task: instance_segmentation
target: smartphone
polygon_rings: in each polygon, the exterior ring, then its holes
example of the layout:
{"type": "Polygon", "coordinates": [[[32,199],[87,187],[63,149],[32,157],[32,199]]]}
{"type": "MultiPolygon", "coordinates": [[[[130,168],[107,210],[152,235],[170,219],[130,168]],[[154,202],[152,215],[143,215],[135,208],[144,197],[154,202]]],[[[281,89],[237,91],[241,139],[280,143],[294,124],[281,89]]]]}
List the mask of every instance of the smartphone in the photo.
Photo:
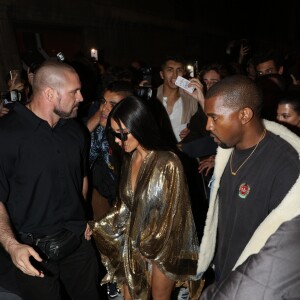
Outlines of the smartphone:
{"type": "Polygon", "coordinates": [[[63,53],[62,52],[58,52],[56,55],[58,60],[61,62],[64,62],[65,61],[65,57],[63,53]]]}
{"type": "Polygon", "coordinates": [[[91,58],[94,58],[97,62],[98,60],[98,50],[93,48],[91,50],[91,58]]]}
{"type": "Polygon", "coordinates": [[[190,93],[194,93],[192,92],[196,89],[194,87],[190,87],[188,86],[190,82],[190,81],[181,76],[178,76],[175,82],[175,86],[176,85],[190,93]]]}
{"type": "Polygon", "coordinates": [[[243,47],[245,47],[250,48],[250,44],[248,39],[242,39],[240,40],[243,47]]]}
{"type": "Polygon", "coordinates": [[[22,94],[18,91],[12,90],[14,91],[1,91],[0,94],[0,98],[1,98],[0,102],[3,106],[4,107],[9,108],[7,109],[12,109],[14,106],[16,104],[14,103],[22,100],[22,94]]]}

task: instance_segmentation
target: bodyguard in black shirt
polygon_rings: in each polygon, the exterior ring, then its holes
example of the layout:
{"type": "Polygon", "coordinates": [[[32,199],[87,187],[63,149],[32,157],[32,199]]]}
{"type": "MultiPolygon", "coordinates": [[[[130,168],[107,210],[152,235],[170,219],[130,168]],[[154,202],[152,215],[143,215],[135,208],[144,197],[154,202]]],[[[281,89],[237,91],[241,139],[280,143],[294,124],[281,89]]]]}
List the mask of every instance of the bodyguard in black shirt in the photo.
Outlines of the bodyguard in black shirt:
{"type": "Polygon", "coordinates": [[[72,299],[99,299],[97,288],[97,265],[95,253],[90,241],[90,232],[85,219],[83,205],[83,193],[87,185],[87,145],[83,130],[73,118],[77,115],[78,106],[83,100],[80,90],[81,86],[77,73],[71,66],[58,62],[45,62],[37,71],[34,78],[32,100],[26,107],[20,104],[8,115],[0,120],[0,139],[2,143],[0,150],[0,242],[11,257],[17,269],[18,282],[24,299],[61,299],[59,277],[72,299]]]}

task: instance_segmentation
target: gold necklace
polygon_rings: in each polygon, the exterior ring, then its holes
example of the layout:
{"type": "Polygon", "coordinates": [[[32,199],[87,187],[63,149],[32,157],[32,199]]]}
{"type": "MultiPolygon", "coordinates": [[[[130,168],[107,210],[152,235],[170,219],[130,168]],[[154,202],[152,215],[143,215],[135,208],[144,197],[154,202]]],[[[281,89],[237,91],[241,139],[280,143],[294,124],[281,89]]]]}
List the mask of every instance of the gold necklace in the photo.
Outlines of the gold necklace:
{"type": "Polygon", "coordinates": [[[257,148],[259,144],[265,136],[266,134],[266,130],[265,128],[258,142],[255,147],[250,154],[243,162],[238,168],[235,172],[232,169],[232,160],[234,149],[231,153],[230,158],[230,165],[231,175],[235,176],[237,173],[242,167],[250,158],[253,154],[257,148]]]}

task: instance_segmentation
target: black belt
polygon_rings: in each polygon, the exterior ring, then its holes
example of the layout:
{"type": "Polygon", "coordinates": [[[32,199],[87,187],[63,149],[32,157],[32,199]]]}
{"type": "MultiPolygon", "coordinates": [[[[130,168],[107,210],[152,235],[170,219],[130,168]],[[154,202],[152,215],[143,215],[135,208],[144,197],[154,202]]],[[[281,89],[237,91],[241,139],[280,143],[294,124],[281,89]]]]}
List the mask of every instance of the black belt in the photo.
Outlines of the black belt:
{"type": "Polygon", "coordinates": [[[24,243],[33,246],[35,250],[39,253],[44,260],[54,261],[58,261],[64,258],[69,255],[79,247],[81,243],[81,237],[79,237],[74,233],[65,229],[63,229],[60,231],[50,235],[40,236],[36,236],[35,234],[29,233],[19,232],[19,239],[24,243]]]}
{"type": "MultiPolygon", "coordinates": [[[[34,245],[37,243],[40,238],[36,235],[32,233],[19,232],[19,235],[18,233],[19,238],[22,242],[27,244],[34,245]]],[[[44,237],[48,237],[46,236],[41,236],[44,237]]]]}

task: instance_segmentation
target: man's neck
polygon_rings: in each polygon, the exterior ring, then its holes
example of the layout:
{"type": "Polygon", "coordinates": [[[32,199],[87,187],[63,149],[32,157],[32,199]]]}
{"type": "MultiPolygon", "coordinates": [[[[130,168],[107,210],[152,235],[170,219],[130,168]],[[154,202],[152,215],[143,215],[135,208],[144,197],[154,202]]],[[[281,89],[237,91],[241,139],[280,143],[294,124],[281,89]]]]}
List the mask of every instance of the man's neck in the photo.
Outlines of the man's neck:
{"type": "Polygon", "coordinates": [[[57,116],[53,114],[51,114],[51,112],[44,109],[37,103],[33,102],[31,102],[25,106],[34,114],[41,119],[47,121],[50,127],[55,127],[55,126],[58,122],[60,118],[57,116]]]}
{"type": "Polygon", "coordinates": [[[253,125],[246,130],[243,136],[243,139],[234,147],[239,150],[243,150],[251,148],[258,144],[266,135],[266,132],[264,127],[262,123],[257,122],[257,124],[253,125]]]}
{"type": "Polygon", "coordinates": [[[163,85],[163,97],[167,97],[170,101],[174,102],[179,99],[180,95],[179,88],[175,89],[172,89],[166,85],[163,85]]]}

